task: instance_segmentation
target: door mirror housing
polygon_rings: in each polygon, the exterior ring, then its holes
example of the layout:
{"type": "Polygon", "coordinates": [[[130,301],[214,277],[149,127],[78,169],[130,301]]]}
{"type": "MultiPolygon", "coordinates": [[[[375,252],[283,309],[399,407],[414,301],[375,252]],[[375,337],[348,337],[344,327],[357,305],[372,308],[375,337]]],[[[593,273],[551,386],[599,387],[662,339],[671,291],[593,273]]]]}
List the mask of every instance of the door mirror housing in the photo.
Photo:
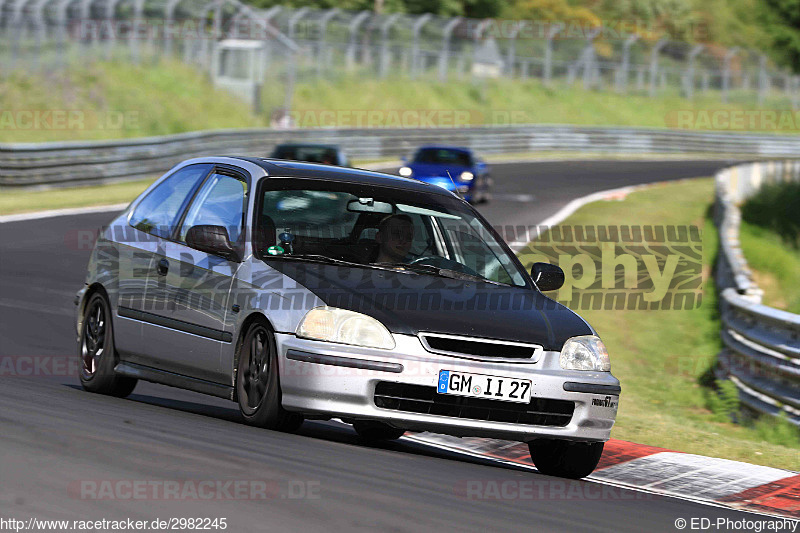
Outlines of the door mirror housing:
{"type": "Polygon", "coordinates": [[[565,281],[565,275],[562,269],[558,266],[547,263],[537,262],[532,265],[531,270],[531,275],[536,285],[540,291],[550,291],[557,290],[563,286],[565,281]]]}
{"type": "Polygon", "coordinates": [[[188,231],[186,237],[186,244],[190,247],[199,251],[216,255],[232,261],[240,262],[239,253],[235,250],[229,239],[229,235],[227,230],[224,226],[206,225],[197,225],[191,227],[188,231]]]}

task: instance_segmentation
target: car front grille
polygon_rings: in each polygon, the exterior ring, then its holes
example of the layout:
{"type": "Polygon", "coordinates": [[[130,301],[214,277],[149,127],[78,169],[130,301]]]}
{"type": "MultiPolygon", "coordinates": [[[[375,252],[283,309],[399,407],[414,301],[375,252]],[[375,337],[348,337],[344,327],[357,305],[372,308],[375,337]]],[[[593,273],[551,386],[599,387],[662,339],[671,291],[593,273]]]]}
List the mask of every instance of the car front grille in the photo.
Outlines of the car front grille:
{"type": "Polygon", "coordinates": [[[574,411],[574,402],[565,400],[534,398],[527,404],[441,394],[437,393],[435,387],[388,382],[379,382],[375,388],[374,401],[376,407],[390,410],[476,420],[512,423],[530,425],[563,427],[569,424],[574,411]]]}
{"type": "Polygon", "coordinates": [[[491,358],[506,359],[531,359],[542,346],[477,338],[462,337],[427,333],[422,333],[420,337],[425,347],[431,352],[449,355],[462,355],[491,358]]]}

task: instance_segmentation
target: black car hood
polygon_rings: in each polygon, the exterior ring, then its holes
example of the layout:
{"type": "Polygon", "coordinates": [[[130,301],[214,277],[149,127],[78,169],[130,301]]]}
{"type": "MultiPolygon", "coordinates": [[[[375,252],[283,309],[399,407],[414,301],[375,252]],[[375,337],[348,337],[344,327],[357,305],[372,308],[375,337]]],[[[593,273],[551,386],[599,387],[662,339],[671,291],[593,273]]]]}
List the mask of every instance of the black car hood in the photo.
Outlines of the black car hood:
{"type": "Polygon", "coordinates": [[[594,334],[592,329],[574,312],[546,297],[536,290],[445,278],[431,275],[282,260],[269,261],[270,265],[314,293],[328,305],[370,315],[382,322],[392,333],[417,335],[420,331],[540,344],[547,350],[560,350],[567,339],[574,336],[594,334]]]}

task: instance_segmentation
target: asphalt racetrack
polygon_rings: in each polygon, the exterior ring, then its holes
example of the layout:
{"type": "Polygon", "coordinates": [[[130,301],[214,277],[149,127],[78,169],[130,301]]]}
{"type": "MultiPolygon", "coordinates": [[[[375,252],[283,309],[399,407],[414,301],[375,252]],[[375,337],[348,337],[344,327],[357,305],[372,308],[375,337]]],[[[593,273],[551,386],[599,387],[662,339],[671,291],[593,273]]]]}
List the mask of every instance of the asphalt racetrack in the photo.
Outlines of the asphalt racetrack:
{"type": "MultiPolygon", "coordinates": [[[[333,422],[306,422],[297,434],[281,434],[243,425],[235,403],[143,382],[127,400],[82,392],[77,377],[73,298],[83,281],[90,249],[76,244],[79,230],[92,230],[112,219],[108,212],[0,224],[0,361],[26,361],[38,366],[28,377],[0,371],[0,517],[87,520],[114,519],[225,518],[228,531],[451,531],[675,531],[678,518],[754,518],[747,514],[675,499],[600,487],[594,482],[554,479],[517,468],[402,441],[379,447],[360,445],[351,427],[333,422]],[[166,480],[180,480],[184,491],[205,483],[233,481],[268,489],[249,498],[229,498],[217,491],[215,499],[140,497],[103,493],[102,487],[137,482],[158,486],[166,480]],[[506,482],[524,490],[470,497],[464,488],[506,482]]],[[[583,162],[494,164],[495,200],[480,209],[493,225],[539,223],[576,197],[602,190],[640,183],[711,175],[727,162],[583,162]]]]}

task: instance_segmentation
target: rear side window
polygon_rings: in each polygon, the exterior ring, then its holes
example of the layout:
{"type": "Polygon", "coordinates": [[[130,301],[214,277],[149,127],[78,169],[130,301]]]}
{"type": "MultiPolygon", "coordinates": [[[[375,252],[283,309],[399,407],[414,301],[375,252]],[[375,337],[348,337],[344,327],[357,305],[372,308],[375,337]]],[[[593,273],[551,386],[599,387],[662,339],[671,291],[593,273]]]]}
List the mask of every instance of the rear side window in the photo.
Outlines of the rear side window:
{"type": "Polygon", "coordinates": [[[226,228],[231,242],[237,242],[242,232],[242,226],[245,209],[246,183],[234,177],[215,173],[206,182],[199,192],[187,214],[180,235],[180,240],[184,241],[189,229],[196,225],[207,225],[222,226],[226,228]]]}
{"type": "Polygon", "coordinates": [[[191,165],[175,172],[156,187],[138,204],[130,218],[130,225],[142,231],[163,238],[169,238],[172,234],[179,217],[199,183],[211,170],[212,165],[208,164],[191,165]]]}

